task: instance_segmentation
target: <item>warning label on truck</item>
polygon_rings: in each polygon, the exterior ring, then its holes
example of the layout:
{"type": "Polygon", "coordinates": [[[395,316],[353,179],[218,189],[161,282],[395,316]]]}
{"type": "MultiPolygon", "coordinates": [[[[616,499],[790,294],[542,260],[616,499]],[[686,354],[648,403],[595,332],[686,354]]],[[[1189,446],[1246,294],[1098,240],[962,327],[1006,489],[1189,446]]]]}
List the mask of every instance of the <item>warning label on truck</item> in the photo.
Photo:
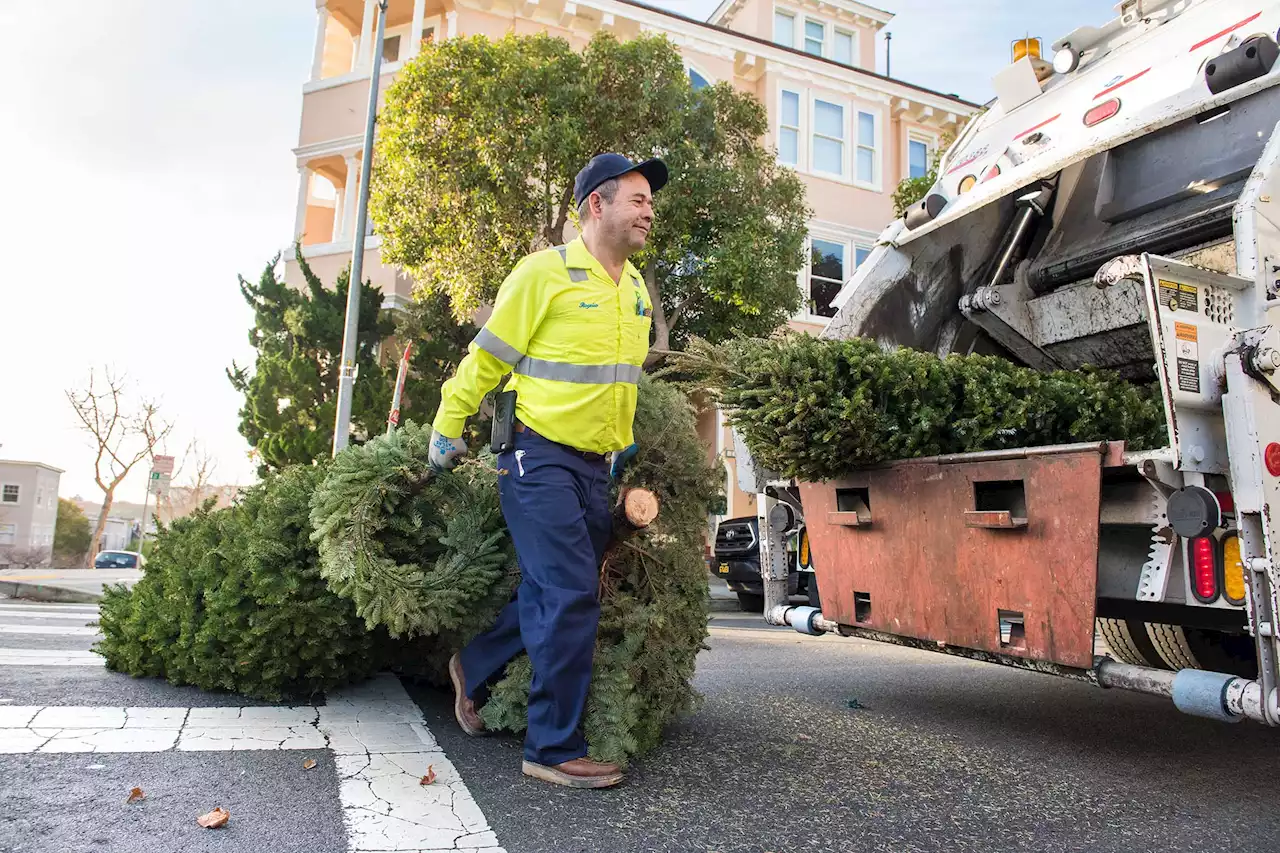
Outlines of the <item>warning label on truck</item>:
{"type": "Polygon", "coordinates": [[[1193,285],[1163,280],[1159,280],[1159,299],[1161,304],[1172,310],[1187,310],[1198,313],[1198,288],[1193,285]]]}
{"type": "Polygon", "coordinates": [[[1199,363],[1198,356],[1198,329],[1195,325],[1183,323],[1174,323],[1176,343],[1176,358],[1178,390],[1191,393],[1200,393],[1199,363]]]}
{"type": "Polygon", "coordinates": [[[1200,394],[1199,361],[1191,359],[1177,358],[1177,377],[1179,391],[1200,394]]]}

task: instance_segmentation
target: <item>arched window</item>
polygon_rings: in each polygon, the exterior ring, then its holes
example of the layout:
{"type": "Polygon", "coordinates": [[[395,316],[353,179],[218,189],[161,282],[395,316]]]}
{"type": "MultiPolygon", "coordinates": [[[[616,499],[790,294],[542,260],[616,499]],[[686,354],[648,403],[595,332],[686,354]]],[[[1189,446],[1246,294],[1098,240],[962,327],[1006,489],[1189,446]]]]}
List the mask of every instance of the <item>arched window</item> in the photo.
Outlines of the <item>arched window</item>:
{"type": "Polygon", "coordinates": [[[690,66],[688,73],[693,91],[697,91],[710,85],[710,81],[702,74],[690,66]]]}

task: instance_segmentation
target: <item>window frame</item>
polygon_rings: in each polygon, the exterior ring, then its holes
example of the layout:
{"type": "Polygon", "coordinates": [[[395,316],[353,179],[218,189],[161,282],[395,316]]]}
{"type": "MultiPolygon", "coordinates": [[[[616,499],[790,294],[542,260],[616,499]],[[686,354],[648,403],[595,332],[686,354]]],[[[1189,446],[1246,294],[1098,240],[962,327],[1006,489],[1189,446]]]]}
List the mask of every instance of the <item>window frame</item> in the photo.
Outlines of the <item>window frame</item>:
{"type": "Polygon", "coordinates": [[[0,546],[17,546],[18,526],[16,523],[0,523],[0,537],[3,537],[7,533],[10,540],[4,541],[0,538],[0,546]]]}
{"type": "Polygon", "coordinates": [[[0,506],[22,506],[22,489],[20,483],[0,483],[0,506]],[[5,499],[5,493],[10,489],[16,490],[16,499],[12,501],[5,499]]]}
{"type": "Polygon", "coordinates": [[[705,85],[703,88],[709,88],[714,85],[714,81],[710,75],[706,73],[700,68],[692,64],[686,63],[686,74],[692,87],[694,83],[692,75],[697,74],[704,81],[705,85]]]}
{"type": "Polygon", "coordinates": [[[849,175],[853,184],[859,187],[881,193],[883,186],[883,165],[882,154],[883,124],[881,111],[873,109],[865,109],[860,105],[854,104],[853,114],[850,119],[853,125],[851,134],[853,138],[849,175]],[[859,177],[857,168],[858,152],[863,149],[870,150],[872,157],[872,173],[871,180],[864,180],[859,177]],[[873,120],[872,142],[869,146],[861,139],[861,123],[859,118],[863,115],[869,115],[873,120]]]}
{"type": "Polygon", "coordinates": [[[802,170],[804,149],[802,142],[804,138],[804,112],[803,107],[805,100],[803,91],[798,89],[788,89],[784,83],[778,86],[778,109],[776,146],[778,154],[778,161],[784,165],[797,170],[802,170]],[[796,137],[796,163],[789,163],[782,159],[782,149],[781,142],[783,129],[794,130],[796,137]],[[783,101],[786,94],[794,95],[796,99],[796,126],[783,125],[784,118],[783,101]]]}
{"type": "Polygon", "coordinates": [[[823,58],[830,58],[829,44],[830,40],[829,35],[831,28],[827,21],[805,15],[804,20],[804,30],[800,33],[799,42],[799,49],[806,54],[823,58]],[[822,28],[822,38],[819,42],[819,52],[815,54],[808,50],[808,43],[812,40],[808,34],[808,27],[811,23],[822,28]]]}
{"type": "Polygon", "coordinates": [[[796,46],[797,34],[796,25],[797,21],[800,17],[795,10],[788,8],[775,5],[774,10],[772,41],[774,44],[794,49],[796,46]],[[778,16],[791,18],[791,39],[790,43],[779,41],[778,34],[778,16]]]}
{"type": "MultiPolygon", "coordinates": [[[[804,319],[808,321],[826,323],[830,321],[832,317],[817,313],[813,309],[813,301],[812,284],[814,276],[813,271],[813,260],[814,242],[819,241],[840,246],[842,251],[842,278],[837,289],[837,293],[847,279],[846,270],[848,265],[850,241],[846,239],[826,236],[820,233],[811,233],[806,238],[806,262],[803,272],[804,282],[802,291],[804,319]]],[[[824,277],[823,281],[833,281],[824,277]]]]}
{"type": "Polygon", "coordinates": [[[850,30],[842,28],[837,25],[832,25],[833,35],[831,41],[832,49],[830,58],[834,61],[844,64],[835,54],[836,37],[840,35],[849,36],[851,44],[850,59],[846,67],[860,67],[860,41],[858,32],[854,30],[850,30]]]}
{"type": "Polygon", "coordinates": [[[910,159],[911,143],[916,142],[923,143],[926,148],[926,176],[930,165],[937,153],[939,140],[936,135],[912,128],[908,130],[905,157],[904,161],[906,165],[904,172],[904,177],[911,177],[910,172],[911,166],[910,159]]]}
{"type": "Polygon", "coordinates": [[[802,306],[795,319],[802,322],[826,324],[833,318],[811,312],[810,307],[812,299],[812,260],[813,244],[815,240],[840,245],[844,253],[843,279],[840,283],[842,289],[861,264],[858,259],[858,252],[865,252],[868,257],[874,248],[874,239],[857,232],[836,233],[828,228],[817,227],[809,231],[805,238],[805,251],[806,263],[801,267],[797,282],[802,294],[802,306]]]}
{"type": "Polygon", "coordinates": [[[808,135],[809,172],[816,176],[846,181],[850,178],[849,164],[850,148],[849,103],[825,98],[812,93],[809,99],[811,120],[808,135]],[[840,172],[834,173],[818,168],[815,153],[815,142],[819,136],[827,140],[839,141],[841,145],[840,172]],[[838,140],[825,134],[818,134],[816,118],[818,102],[840,108],[842,137],[838,140]]]}

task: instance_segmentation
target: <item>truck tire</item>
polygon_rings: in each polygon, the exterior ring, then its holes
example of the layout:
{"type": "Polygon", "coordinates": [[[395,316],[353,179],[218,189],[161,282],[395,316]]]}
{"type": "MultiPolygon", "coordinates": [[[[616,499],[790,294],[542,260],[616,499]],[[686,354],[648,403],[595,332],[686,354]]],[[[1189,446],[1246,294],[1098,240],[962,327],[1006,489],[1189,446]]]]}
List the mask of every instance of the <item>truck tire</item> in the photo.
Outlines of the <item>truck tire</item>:
{"type": "Polygon", "coordinates": [[[1226,673],[1256,680],[1258,673],[1256,646],[1254,639],[1246,634],[1233,634],[1210,629],[1185,628],[1185,640],[1202,668],[1210,671],[1226,673]]]}
{"type": "Polygon", "coordinates": [[[1146,623],[1147,633],[1160,656],[1165,662],[1168,668],[1176,671],[1185,668],[1203,669],[1187,641],[1185,630],[1181,626],[1163,623],[1146,623]]]}
{"type": "Polygon", "coordinates": [[[1119,661],[1127,664],[1165,669],[1169,668],[1157,651],[1148,636],[1145,623],[1139,621],[1108,618],[1097,618],[1096,623],[1096,630],[1105,642],[1111,654],[1119,661]]]}
{"type": "Polygon", "coordinates": [[[764,608],[764,596],[761,594],[745,592],[738,592],[737,596],[739,604],[739,609],[744,612],[762,613],[764,608]]]}

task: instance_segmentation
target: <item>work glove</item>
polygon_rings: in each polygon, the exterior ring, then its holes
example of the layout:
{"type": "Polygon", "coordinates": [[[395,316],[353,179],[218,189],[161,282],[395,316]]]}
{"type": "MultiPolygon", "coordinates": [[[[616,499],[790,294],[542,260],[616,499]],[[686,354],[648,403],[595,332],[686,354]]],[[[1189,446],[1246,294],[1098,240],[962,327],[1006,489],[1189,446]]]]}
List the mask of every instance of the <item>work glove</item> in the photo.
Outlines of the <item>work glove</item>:
{"type": "Polygon", "coordinates": [[[621,450],[615,451],[610,454],[610,478],[615,481],[620,478],[627,465],[633,460],[638,451],[638,447],[634,442],[629,446],[621,450]]]}
{"type": "Polygon", "coordinates": [[[460,438],[451,438],[444,436],[437,431],[433,430],[430,442],[429,455],[429,465],[432,470],[439,473],[451,470],[455,467],[459,459],[465,456],[468,450],[466,443],[460,438]]]}

